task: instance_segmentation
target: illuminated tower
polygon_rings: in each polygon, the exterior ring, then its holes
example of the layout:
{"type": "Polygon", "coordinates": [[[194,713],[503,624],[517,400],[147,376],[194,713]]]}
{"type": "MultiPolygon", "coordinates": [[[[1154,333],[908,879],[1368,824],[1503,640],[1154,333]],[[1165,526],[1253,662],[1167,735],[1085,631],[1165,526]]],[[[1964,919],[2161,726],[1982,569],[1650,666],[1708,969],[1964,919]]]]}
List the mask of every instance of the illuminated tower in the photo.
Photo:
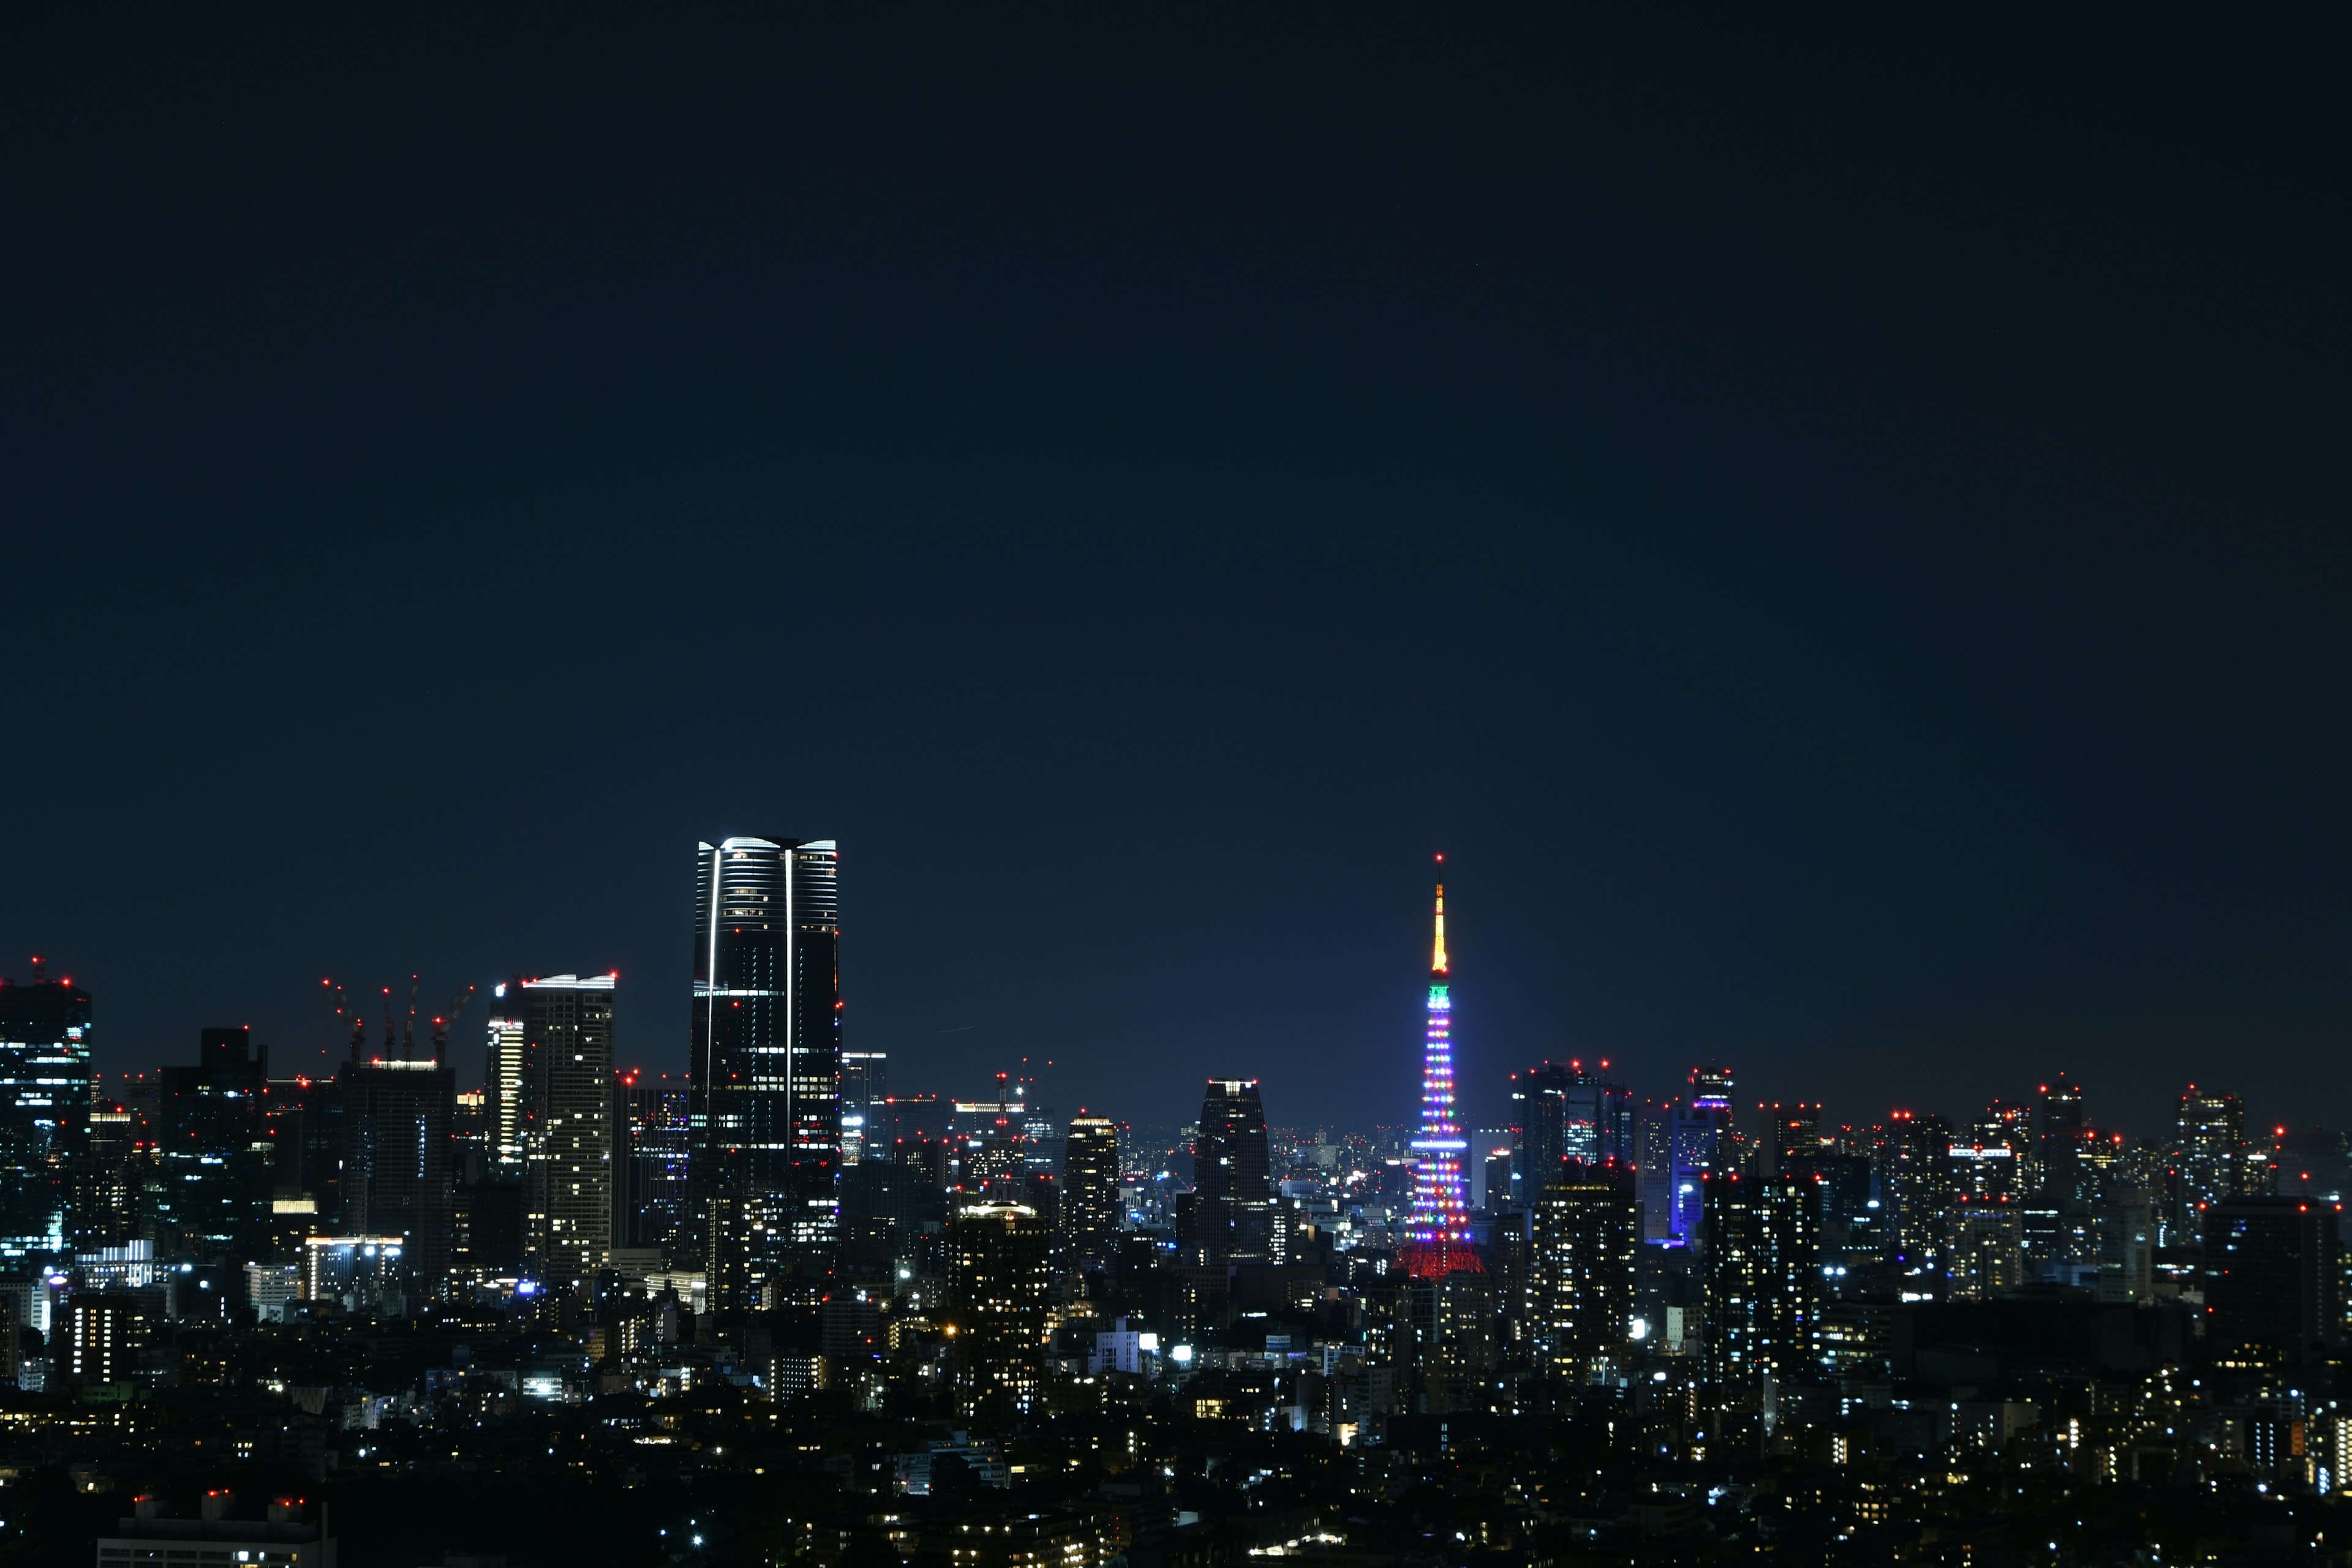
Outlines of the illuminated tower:
{"type": "Polygon", "coordinates": [[[1449,972],[1444,938],[1443,885],[1437,885],[1431,981],[1428,994],[1421,1131],[1412,1146],[1418,1155],[1415,1201],[1402,1260],[1406,1272],[1415,1279],[1436,1279],[1462,1270],[1485,1272],[1471,1243],[1463,1163],[1466,1143],[1456,1123],[1454,1075],[1450,1034],[1449,972]]]}

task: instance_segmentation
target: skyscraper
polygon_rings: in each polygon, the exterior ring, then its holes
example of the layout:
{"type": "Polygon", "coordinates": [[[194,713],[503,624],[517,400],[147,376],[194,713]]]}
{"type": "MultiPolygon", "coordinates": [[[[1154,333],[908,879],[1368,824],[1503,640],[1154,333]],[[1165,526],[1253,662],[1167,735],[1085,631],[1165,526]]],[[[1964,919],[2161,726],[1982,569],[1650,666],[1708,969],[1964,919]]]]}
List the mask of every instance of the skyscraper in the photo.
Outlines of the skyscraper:
{"type": "Polygon", "coordinates": [[[1817,1376],[1820,1364],[1820,1313],[1822,1280],[1820,1268],[1818,1200],[1812,1177],[1746,1177],[1729,1171],[1703,1176],[1707,1378],[1722,1389],[1753,1386],[1768,1374],[1784,1383],[1817,1376]]]}
{"type": "Polygon", "coordinates": [[[2229,1197],[2250,1193],[2243,1107],[2236,1095],[2202,1090],[2193,1084],[2179,1100],[2175,1142],[2172,1153],[2173,1222],[2191,1235],[2200,1230],[2200,1214],[2229,1197]]]}
{"type": "Polygon", "coordinates": [[[2331,1203],[2288,1197],[2242,1196],[2221,1200],[2205,1212],[2203,1283],[2209,1314],[2207,1338],[2218,1359],[2230,1365],[2289,1363],[2317,1357],[2342,1339],[2342,1274],[2336,1208],[2331,1203]]]}
{"type": "Polygon", "coordinates": [[[1212,1262],[1269,1260],[1273,1249],[1271,1161],[1265,1113],[1257,1080],[1211,1079],[1205,1091],[1195,1153],[1195,1185],[1200,1238],[1212,1262]]]}
{"type": "Polygon", "coordinates": [[[835,842],[733,837],[698,848],[689,1110],[696,1216],[703,1227],[700,1250],[714,1305],[723,1311],[748,1307],[760,1286],[773,1281],[788,1295],[814,1300],[834,1265],[839,1229],[835,1179],[841,1153],[838,855],[835,842]]]}
{"type": "Polygon", "coordinates": [[[1051,1331],[1050,1229],[1034,1208],[1005,1202],[961,1206],[948,1229],[951,1331],[954,1339],[960,1409],[965,1414],[1001,1416],[1027,1413],[1041,1384],[1045,1344],[1051,1331]]]}
{"type": "Polygon", "coordinates": [[[1892,1248],[1899,1273],[1918,1282],[1914,1290],[1940,1294],[1949,1256],[1945,1224],[1952,1193],[1949,1153],[1954,1144],[1954,1130],[1943,1116],[1898,1110],[1891,1112],[1882,1155],[1882,1205],[1891,1214],[1892,1248]]]}
{"type": "Polygon", "coordinates": [[[181,1248],[204,1260],[241,1264],[263,1258],[272,1204],[275,1160],[267,1112],[267,1047],[254,1045],[247,1028],[203,1029],[197,1066],[166,1066],[162,1069],[160,1158],[163,1213],[158,1216],[169,1226],[181,1248]]]}
{"type": "Polygon", "coordinates": [[[672,1246],[688,1215],[688,1152],[686,1089],[681,1080],[633,1069],[616,1074],[614,1126],[614,1246],[629,1248],[672,1246]]]}
{"type": "Polygon", "coordinates": [[[1629,1090],[1606,1078],[1611,1063],[1601,1060],[1598,1070],[1589,1070],[1581,1058],[1562,1064],[1547,1061],[1515,1078],[1513,1092],[1520,1131],[1517,1164],[1529,1202],[1540,1186],[1551,1181],[1562,1161],[1572,1160],[1586,1164],[1631,1163],[1634,1158],[1633,1108],[1629,1090]]]}
{"type": "Polygon", "coordinates": [[[2095,1197],[2095,1172],[2084,1155],[2095,1143],[2095,1134],[2089,1121],[2082,1089],[2062,1070],[2053,1083],[2041,1085],[2036,1132],[2042,1183],[2054,1199],[2064,1203],[2087,1202],[2095,1197]]]}
{"type": "Polygon", "coordinates": [[[37,957],[30,984],[20,986],[0,978],[0,1259],[64,1247],[69,1179],[86,1144],[93,1095],[90,1059],[90,995],[67,980],[47,980],[37,957]]]}
{"type": "Polygon", "coordinates": [[[1439,1279],[1457,1271],[1485,1272],[1472,1244],[1463,1162],[1467,1144],[1455,1121],[1455,1088],[1451,1035],[1450,982],[1441,882],[1436,889],[1430,986],[1427,998],[1420,1135],[1411,1144],[1417,1156],[1414,1205],[1400,1261],[1409,1275],[1419,1279],[1439,1279]]]}
{"type": "Polygon", "coordinates": [[[877,1050],[845,1050],[841,1051],[840,1092],[843,1166],[858,1163],[864,1156],[874,1122],[875,1108],[887,1100],[887,1052],[877,1050]]]}
{"type": "Polygon", "coordinates": [[[401,1259],[417,1289],[429,1294],[441,1287],[449,1265],[452,1219],[452,1132],[455,1107],[455,1075],[443,1062],[428,1059],[362,1058],[362,1041],[354,1037],[352,1058],[340,1072],[343,1150],[340,1185],[340,1231],[346,1236],[402,1237],[401,1259]]]}
{"type": "Polygon", "coordinates": [[[611,1088],[616,973],[585,976],[565,974],[520,982],[525,1033],[526,1162],[529,1174],[526,1246],[529,1261],[551,1283],[587,1280],[603,1266],[612,1240],[614,1127],[611,1088]]]}
{"type": "Polygon", "coordinates": [[[1673,1104],[1666,1112],[1668,1178],[1666,1240],[1673,1245],[1691,1245],[1698,1240],[1702,1226],[1704,1178],[1721,1165],[1733,1123],[1731,1071],[1725,1067],[1694,1068],[1689,1100],[1673,1104]]]}
{"type": "Polygon", "coordinates": [[[1064,1241],[1077,1258],[1101,1261],[1116,1237],[1118,1226],[1119,1166],[1118,1128],[1109,1119],[1081,1114],[1070,1122],[1065,1142],[1060,1219],[1064,1241]]]}
{"type": "Polygon", "coordinates": [[[490,1158],[501,1171],[520,1174],[524,1163],[522,1131],[525,1103],[523,1074],[525,1026],[521,1015],[520,995],[510,995],[511,986],[499,984],[493,994],[499,1009],[487,1023],[488,1041],[485,1079],[490,1158]]]}
{"type": "Polygon", "coordinates": [[[1531,1350],[1536,1365],[1549,1375],[1576,1384],[1590,1382],[1622,1354],[1632,1319],[1639,1217],[1630,1167],[1613,1163],[1601,1167],[1570,1161],[1537,1193],[1533,1204],[1533,1237],[1528,1285],[1531,1350]]]}

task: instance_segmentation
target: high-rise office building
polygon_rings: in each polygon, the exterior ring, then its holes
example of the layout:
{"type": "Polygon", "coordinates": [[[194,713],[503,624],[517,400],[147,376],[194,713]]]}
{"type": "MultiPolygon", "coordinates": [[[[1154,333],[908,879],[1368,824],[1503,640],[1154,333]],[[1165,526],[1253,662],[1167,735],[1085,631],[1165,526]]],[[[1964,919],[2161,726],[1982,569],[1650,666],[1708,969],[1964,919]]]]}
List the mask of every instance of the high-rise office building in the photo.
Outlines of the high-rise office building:
{"type": "Polygon", "coordinates": [[[203,1029],[197,1065],[163,1068],[158,1145],[163,1205],[157,1218],[181,1249],[204,1261],[242,1264],[267,1257],[277,1162],[268,1112],[268,1047],[252,1043],[249,1028],[203,1029]]]}
{"type": "Polygon", "coordinates": [[[1464,1163],[1468,1145],[1456,1121],[1456,1094],[1451,1032],[1450,963],[1446,947],[1443,885],[1435,892],[1431,972],[1426,1002],[1421,1125],[1411,1145],[1416,1158],[1414,1203],[1399,1260],[1407,1274],[1417,1279],[1438,1279],[1455,1272],[1484,1273],[1486,1269],[1472,1243],[1464,1163]]]}
{"type": "Polygon", "coordinates": [[[2336,1214],[2334,1205],[2293,1197],[2238,1196],[2217,1201],[2205,1214],[2203,1277],[2209,1346],[2225,1364],[2277,1364],[2317,1357],[2341,1341],[2345,1330],[2340,1304],[2343,1287],[2336,1214]]]}
{"type": "Polygon", "coordinates": [[[1065,1141],[1059,1218],[1064,1243],[1076,1259],[1099,1261],[1106,1258],[1118,1230],[1119,1190],[1119,1143],[1117,1124],[1108,1119],[1082,1114],[1070,1121],[1065,1141]]]}
{"type": "Polygon", "coordinates": [[[2053,1081],[2040,1085],[2035,1135],[2042,1184],[2054,1200],[2065,1204],[2086,1204],[2095,1199],[2096,1172],[2092,1156],[2096,1145],[2096,1134],[2090,1122],[2082,1088],[2062,1070],[2053,1081]]]}
{"type": "Polygon", "coordinates": [[[689,1155],[686,1089],[682,1080],[632,1069],[616,1074],[614,1093],[614,1246],[626,1247],[669,1247],[677,1237],[687,1215],[689,1155]]]}
{"type": "Polygon", "coordinates": [[[1784,1383],[1814,1377],[1821,1364],[1820,1327],[1822,1280],[1818,1243],[1819,1203],[1813,1177],[1747,1176],[1725,1170],[1702,1177],[1706,1377],[1719,1388],[1753,1387],[1768,1375],[1784,1383]]]}
{"type": "Polygon", "coordinates": [[[1685,1247],[1697,1242],[1703,1225],[1704,1178],[1725,1166],[1733,1126],[1732,1074],[1726,1067],[1699,1067],[1690,1073],[1690,1099],[1672,1104],[1665,1109],[1667,1175],[1665,1242],[1685,1247]]]}
{"type": "Polygon", "coordinates": [[[273,1154],[272,1199],[281,1205],[284,1219],[305,1234],[333,1234],[338,1227],[344,1149],[341,1079],[299,1077],[269,1079],[265,1111],[273,1154]]]}
{"type": "Polygon", "coordinates": [[[1564,1160],[1591,1165],[1612,1163],[1631,1166],[1636,1155],[1634,1103],[1628,1089],[1607,1077],[1611,1063],[1602,1059],[1593,1070],[1580,1058],[1564,1064],[1547,1061],[1513,1079],[1515,1119],[1521,1131],[1515,1164],[1522,1173],[1522,1184],[1547,1184],[1564,1160]]]}
{"type": "Polygon", "coordinates": [[[1821,1133],[1821,1103],[1799,1101],[1759,1106],[1758,1152],[1762,1173],[1800,1173],[1811,1171],[1823,1150],[1821,1133]]]}
{"type": "Polygon", "coordinates": [[[1034,1208],[1013,1203],[967,1204],[957,1210],[948,1227],[950,1307],[957,1370],[959,1405],[963,1414],[1003,1416],[1027,1413],[1041,1386],[1045,1348],[1051,1328],[1050,1228],[1034,1208]]]}
{"type": "Polygon", "coordinates": [[[89,1146],[80,1178],[73,1184],[72,1234],[78,1247],[115,1247],[152,1236],[152,1205],[146,1201],[149,1187],[161,1187],[145,1170],[154,1161],[156,1131],[121,1101],[99,1096],[90,1116],[89,1146]]]}
{"type": "Polygon", "coordinates": [[[887,1102],[887,1053],[880,1050],[842,1050],[841,1057],[840,1087],[841,1162],[845,1167],[859,1163],[864,1156],[877,1117],[877,1109],[887,1102]]]}
{"type": "Polygon", "coordinates": [[[525,1026],[519,996],[509,984],[496,986],[493,998],[498,1009],[488,1022],[485,1082],[486,1108],[490,1160],[499,1169],[519,1176],[524,1168],[523,1122],[527,1109],[524,1079],[525,1026]]]}
{"type": "Polygon", "coordinates": [[[1822,1259],[1825,1267],[1834,1264],[1849,1268],[1861,1267],[1881,1257],[1885,1252],[1887,1233],[1876,1181],[1870,1158],[1859,1153],[1823,1152],[1808,1162],[1821,1182],[1822,1259]]]}
{"type": "Polygon", "coordinates": [[[840,1231],[835,1182],[841,1154],[838,853],[835,842],[734,837],[697,848],[689,1121],[695,1150],[690,1169],[700,1247],[714,1306],[730,1311],[749,1306],[761,1285],[773,1283],[786,1295],[814,1299],[833,1268],[840,1231]]]}
{"type": "Polygon", "coordinates": [[[339,1072],[342,1143],[338,1231],[344,1236],[397,1237],[411,1286],[425,1295],[439,1290],[450,1264],[455,1076],[446,1064],[427,1058],[362,1058],[356,1039],[352,1058],[339,1072]]]}
{"type": "Polygon", "coordinates": [[[31,983],[20,985],[0,977],[0,1262],[32,1252],[58,1250],[67,1245],[70,1188],[77,1164],[86,1149],[93,1096],[90,1054],[91,1009],[89,994],[65,979],[49,980],[35,958],[31,983]]]}
{"type": "Polygon", "coordinates": [[[1511,1129],[1476,1129],[1472,1132],[1465,1160],[1465,1174],[1472,1208],[1498,1214],[1509,1208],[1513,1200],[1510,1183],[1513,1155],[1517,1142],[1511,1129]]]}
{"type": "Polygon", "coordinates": [[[1568,1095],[1578,1075],[1576,1065],[1545,1062],[1512,1077],[1513,1118],[1517,1130],[1514,1165],[1522,1184],[1522,1200],[1530,1204],[1567,1157],[1565,1129],[1568,1095]]]}
{"type": "Polygon", "coordinates": [[[2095,1233],[2097,1249],[2097,1296],[2104,1304],[2145,1305],[2154,1300],[2153,1261],[2158,1236],[2153,1208],[2146,1191],[2119,1183],[2096,1209],[2095,1233]]]}
{"type": "Polygon", "coordinates": [[[612,1096],[614,1001],[617,975],[563,974],[519,982],[525,1036],[526,1248],[530,1263],[550,1284],[587,1280],[603,1266],[612,1240],[614,1130],[612,1096]]]}
{"type": "Polygon", "coordinates": [[[1948,1291],[1956,1300],[1992,1300],[2024,1282],[2026,1205],[2003,1194],[1982,1198],[1963,1193],[1956,1196],[1945,1220],[1948,1291]]]}
{"type": "Polygon", "coordinates": [[[1617,1163],[1596,1166],[1570,1161],[1535,1196],[1528,1280],[1530,1351],[1534,1365],[1552,1377],[1580,1385],[1602,1375],[1622,1356],[1632,1321],[1639,1215],[1631,1167],[1617,1163]]]}
{"type": "Polygon", "coordinates": [[[1201,1242],[1212,1262],[1270,1259],[1273,1248],[1271,1159],[1265,1113],[1257,1079],[1211,1079],[1207,1085],[1194,1152],[1196,1209],[1201,1242]]]}
{"type": "Polygon", "coordinates": [[[2236,1095],[2200,1089],[2193,1084],[2178,1102],[2175,1140],[2172,1152],[2173,1222],[2193,1236],[2200,1230],[2200,1215],[2227,1198],[2250,1194],[2252,1184],[2249,1178],[2243,1106],[2236,1095]]]}
{"type": "Polygon", "coordinates": [[[1940,1293],[1946,1258],[1945,1218],[1952,1195],[1949,1153],[1954,1144],[1954,1130],[1943,1116],[1893,1110],[1881,1150],[1880,1181],[1882,1207],[1891,1215],[1891,1250],[1899,1273],[1919,1282],[1914,1289],[1918,1293],[1940,1293]]]}
{"type": "Polygon", "coordinates": [[[63,1364],[65,1372],[84,1384],[116,1385],[130,1383],[139,1369],[144,1339],[142,1304],[137,1296],[129,1292],[100,1291],[75,1294],[68,1304],[63,1364]]]}

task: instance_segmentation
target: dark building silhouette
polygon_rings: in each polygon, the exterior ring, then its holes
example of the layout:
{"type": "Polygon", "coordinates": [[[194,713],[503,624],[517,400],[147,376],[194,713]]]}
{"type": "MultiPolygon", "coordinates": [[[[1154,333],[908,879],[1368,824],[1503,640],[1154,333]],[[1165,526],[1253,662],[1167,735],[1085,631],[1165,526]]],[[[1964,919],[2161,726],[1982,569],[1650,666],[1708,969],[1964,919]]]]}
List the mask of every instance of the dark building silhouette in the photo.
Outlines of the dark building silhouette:
{"type": "Polygon", "coordinates": [[[615,1074],[613,1124],[615,1140],[613,1181],[614,1205],[613,1243],[619,1247],[669,1247],[680,1232],[688,1214],[689,1155],[687,1091],[683,1080],[633,1069],[615,1074]]]}
{"type": "Polygon", "coordinates": [[[458,1279],[472,1285],[519,1279],[526,1268],[525,1186],[519,1182],[492,1175],[476,1181],[460,1183],[453,1192],[451,1268],[458,1279]]]}
{"type": "Polygon", "coordinates": [[[183,1249],[205,1261],[242,1263],[260,1259],[268,1247],[276,1163],[268,1116],[267,1047],[252,1043],[248,1028],[205,1028],[196,1066],[165,1066],[161,1072],[158,1152],[161,1205],[158,1220],[183,1249]]]}
{"type": "Polygon", "coordinates": [[[2205,1214],[2203,1268],[2208,1342],[2218,1358],[2290,1363],[2313,1355],[2339,1342],[2342,1332],[2340,1258],[2336,1211],[2333,1204],[2289,1197],[2236,1197],[2214,1204],[2205,1214]]]}
{"type": "MultiPolygon", "coordinates": [[[[1629,1090],[1606,1078],[1610,1063],[1601,1061],[1598,1071],[1589,1070],[1581,1059],[1563,1064],[1547,1061],[1513,1078],[1514,1115],[1519,1130],[1514,1162],[1522,1184],[1520,1202],[1533,1203],[1537,1188],[1549,1183],[1565,1160],[1597,1165],[1613,1161],[1630,1166],[1635,1159],[1634,1104],[1629,1090]]],[[[1488,1207],[1502,1207],[1501,1197],[1489,1194],[1488,1207]]]]}
{"type": "Polygon", "coordinates": [[[51,1250],[67,1243],[71,1183],[86,1149],[94,1094],[90,1061],[91,1004],[89,994],[65,979],[48,980],[36,958],[31,983],[20,985],[0,978],[0,1253],[51,1250]]]}
{"type": "Polygon", "coordinates": [[[729,1312],[749,1306],[761,1284],[777,1281],[788,1294],[815,1300],[833,1268],[839,1230],[835,1183],[841,1146],[838,858],[834,842],[734,837],[698,847],[693,964],[689,1119],[695,1144],[690,1173],[698,1234],[694,1252],[709,1275],[714,1307],[729,1312]]]}
{"type": "Polygon", "coordinates": [[[1272,1200],[1270,1148],[1258,1080],[1212,1080],[1206,1089],[1194,1152],[1199,1237],[1212,1262],[1267,1259],[1272,1253],[1272,1200]]]}
{"type": "Polygon", "coordinates": [[[333,1234],[339,1226],[343,1152],[341,1080],[299,1077],[268,1080],[266,1116],[273,1162],[273,1198],[295,1205],[309,1203],[308,1234],[333,1234]]]}
{"type": "Polygon", "coordinates": [[[420,1059],[359,1059],[356,1055],[340,1072],[343,1150],[337,1235],[360,1237],[400,1236],[411,1282],[427,1295],[439,1289],[450,1263],[452,1182],[451,1157],[455,1097],[454,1073],[444,1064],[420,1059]]]}

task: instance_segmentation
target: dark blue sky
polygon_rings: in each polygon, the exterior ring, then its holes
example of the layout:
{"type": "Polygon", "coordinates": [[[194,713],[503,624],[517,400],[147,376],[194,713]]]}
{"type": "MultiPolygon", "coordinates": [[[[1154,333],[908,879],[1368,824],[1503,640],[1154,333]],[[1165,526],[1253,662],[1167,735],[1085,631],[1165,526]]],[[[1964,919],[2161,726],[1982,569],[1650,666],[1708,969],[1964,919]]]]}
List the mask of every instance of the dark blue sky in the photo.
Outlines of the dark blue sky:
{"type": "Polygon", "coordinates": [[[731,831],[842,840],[849,1030],[897,1056],[898,1087],[968,1090],[1026,1054],[1056,1103],[1174,1121],[1210,1073],[1258,1074],[1276,1121],[1401,1119],[1413,1093],[1429,854],[1447,851],[1464,1061],[1478,1121],[1499,1114],[1501,1075],[1545,1054],[1613,1055],[1648,1094],[1714,1054],[1761,1094],[1967,1112],[2063,1065],[2088,1084],[2095,1113],[2147,1129],[2187,1078],[2240,1089],[2262,1115],[2350,1121],[2347,759],[2347,17],[2344,14],[1440,16],[1412,11],[928,16],[752,27],[667,16],[238,25],[172,14],[6,40],[7,300],[0,414],[14,720],[0,952],[47,952],[93,991],[109,1068],[187,1057],[202,1025],[250,1020],[287,1062],[332,1044],[317,977],[451,990],[515,972],[620,967],[625,1058],[682,1064],[691,846],[731,831]]]}

